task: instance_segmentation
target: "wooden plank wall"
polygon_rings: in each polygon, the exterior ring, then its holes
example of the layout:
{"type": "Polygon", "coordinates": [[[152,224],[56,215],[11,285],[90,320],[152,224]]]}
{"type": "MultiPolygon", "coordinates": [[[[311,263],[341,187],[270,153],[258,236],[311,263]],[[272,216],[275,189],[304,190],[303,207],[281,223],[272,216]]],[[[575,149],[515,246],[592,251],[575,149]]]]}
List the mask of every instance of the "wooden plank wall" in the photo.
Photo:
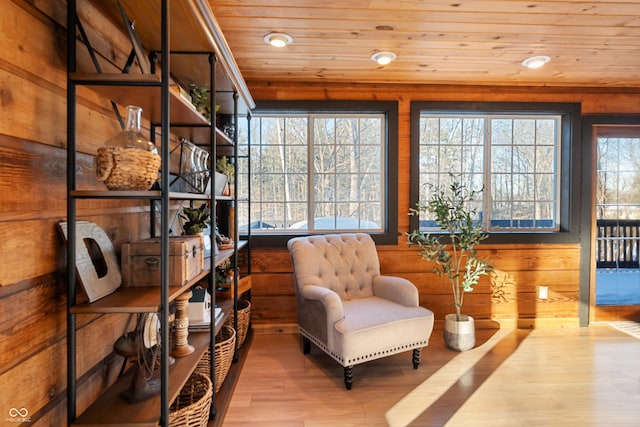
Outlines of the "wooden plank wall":
{"type": "MultiPolygon", "coordinates": [[[[64,244],[55,226],[66,217],[66,29],[66,3],[61,0],[0,0],[0,114],[0,277],[0,425],[4,422],[10,408],[26,408],[33,426],[57,426],[66,424],[66,368],[65,257],[64,244]]],[[[469,313],[485,320],[554,318],[576,320],[579,254],[577,245],[489,246],[483,249],[495,259],[495,265],[504,274],[494,283],[485,280],[467,301],[469,313]],[[535,299],[535,285],[549,284],[551,299],[545,303],[535,299]]],[[[470,87],[431,87],[283,85],[249,83],[256,99],[380,99],[400,101],[399,212],[408,210],[409,178],[409,103],[411,99],[557,101],[582,102],[586,113],[639,113],[638,96],[607,92],[584,94],[579,91],[486,89],[470,87]]],[[[83,315],[78,318],[78,340],[79,412],[83,410],[117,374],[122,360],[112,354],[113,343],[124,331],[129,318],[123,315],[83,315]]],[[[296,322],[289,256],[282,248],[270,251],[254,250],[253,323],[266,328],[296,322]]],[[[80,154],[76,166],[79,181],[86,186],[98,185],[93,176],[93,156],[101,143],[119,130],[109,103],[91,91],[78,88],[78,138],[80,154]]],[[[79,218],[95,222],[106,231],[117,249],[124,242],[147,236],[148,210],[134,203],[87,201],[79,204],[79,218]]],[[[427,273],[417,254],[402,242],[397,247],[380,247],[383,271],[410,278],[419,284],[422,301],[439,314],[446,312],[449,304],[445,287],[427,273]]],[[[112,63],[124,64],[126,36],[114,30],[114,25],[82,1],[80,10],[95,47],[112,63]]],[[[408,218],[401,214],[399,234],[408,230],[408,218]]]]}
{"type": "MultiPolygon", "coordinates": [[[[480,327],[494,327],[498,324],[505,326],[531,327],[540,326],[578,326],[579,259],[579,246],[574,244],[552,245],[484,245],[479,254],[490,260],[495,269],[492,277],[483,277],[472,293],[465,294],[463,312],[474,317],[480,327]],[[538,299],[538,286],[549,286],[549,299],[538,299]]],[[[291,263],[286,249],[253,249],[252,258],[252,319],[256,331],[295,331],[296,313],[291,263]]],[[[453,312],[451,290],[447,281],[430,272],[430,264],[422,260],[418,251],[402,243],[397,246],[379,246],[378,250],[383,274],[403,277],[415,283],[419,290],[421,304],[435,312],[437,322],[442,322],[444,315],[453,312]]]]}
{"type": "MultiPolygon", "coordinates": [[[[330,84],[271,83],[247,82],[256,101],[265,100],[393,100],[399,102],[398,210],[399,214],[399,244],[393,247],[378,247],[383,274],[396,274],[414,281],[419,288],[422,304],[433,310],[440,321],[452,310],[450,291],[447,284],[430,272],[428,264],[419,260],[417,249],[407,247],[404,233],[409,231],[409,216],[401,213],[409,211],[410,177],[410,101],[492,101],[515,102],[564,102],[581,103],[583,114],[631,114],[640,112],[640,95],[634,92],[562,88],[512,88],[457,86],[330,84]]],[[[496,322],[523,327],[578,325],[578,311],[580,244],[546,245],[503,245],[483,246],[483,251],[489,251],[497,273],[492,279],[484,278],[472,294],[467,294],[463,311],[490,326],[496,322]],[[549,286],[549,298],[544,300],[537,299],[537,287],[541,285],[549,286]]],[[[288,254],[285,248],[255,248],[252,253],[253,291],[252,319],[257,330],[263,329],[267,331],[295,330],[296,315],[293,282],[288,254]]]]}

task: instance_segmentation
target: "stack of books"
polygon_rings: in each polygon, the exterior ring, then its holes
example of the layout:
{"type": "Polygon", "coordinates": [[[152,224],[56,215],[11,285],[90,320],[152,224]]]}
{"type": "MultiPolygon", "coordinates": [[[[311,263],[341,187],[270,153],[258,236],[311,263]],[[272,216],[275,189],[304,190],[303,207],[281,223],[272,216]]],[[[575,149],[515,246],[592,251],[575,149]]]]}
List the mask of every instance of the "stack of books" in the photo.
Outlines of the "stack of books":
{"type": "MultiPolygon", "coordinates": [[[[202,320],[194,321],[190,320],[189,325],[189,331],[208,331],[211,325],[211,312],[209,311],[202,320]]],[[[215,325],[217,326],[223,317],[223,313],[222,308],[218,307],[214,307],[214,313],[215,325]]]]}

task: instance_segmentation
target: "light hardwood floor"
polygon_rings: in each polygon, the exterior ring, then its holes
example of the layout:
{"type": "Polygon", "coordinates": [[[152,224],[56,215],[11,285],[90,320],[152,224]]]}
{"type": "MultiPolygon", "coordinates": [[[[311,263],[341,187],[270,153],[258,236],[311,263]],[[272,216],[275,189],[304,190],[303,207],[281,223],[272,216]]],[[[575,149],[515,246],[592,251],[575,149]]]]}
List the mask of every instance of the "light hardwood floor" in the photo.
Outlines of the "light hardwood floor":
{"type": "Polygon", "coordinates": [[[412,368],[410,352],[356,366],[354,370],[354,383],[351,392],[344,389],[342,368],[312,345],[311,355],[302,355],[298,334],[254,335],[248,355],[222,425],[226,427],[303,427],[348,426],[361,427],[394,426],[507,427],[640,426],[640,340],[603,323],[585,328],[570,328],[523,330],[477,330],[477,348],[464,353],[451,352],[442,344],[442,330],[434,330],[429,347],[423,350],[421,365],[417,371],[412,368]]]}

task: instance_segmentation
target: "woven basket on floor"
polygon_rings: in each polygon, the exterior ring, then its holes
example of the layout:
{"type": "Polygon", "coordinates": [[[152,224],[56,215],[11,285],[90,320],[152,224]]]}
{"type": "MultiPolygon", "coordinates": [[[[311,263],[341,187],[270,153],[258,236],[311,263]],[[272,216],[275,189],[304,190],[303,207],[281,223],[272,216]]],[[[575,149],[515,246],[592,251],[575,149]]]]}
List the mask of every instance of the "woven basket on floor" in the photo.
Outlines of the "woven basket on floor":
{"type": "MultiPolygon", "coordinates": [[[[238,302],[238,309],[237,313],[238,317],[238,322],[237,335],[238,347],[240,347],[244,344],[249,327],[250,323],[251,309],[251,305],[250,301],[246,300],[242,300],[238,302]]],[[[225,324],[229,326],[233,327],[233,316],[229,316],[225,324]]]]}
{"type": "Polygon", "coordinates": [[[206,427],[208,423],[212,398],[212,384],[207,375],[194,372],[182,389],[179,395],[171,406],[169,416],[168,425],[172,427],[206,427]]]}
{"type": "MultiPolygon", "coordinates": [[[[225,324],[216,336],[215,351],[215,392],[218,392],[224,381],[227,375],[232,363],[235,350],[236,334],[233,328],[225,324]]],[[[208,376],[210,368],[210,360],[211,358],[209,348],[200,360],[196,368],[195,372],[203,374],[208,376]]]]}

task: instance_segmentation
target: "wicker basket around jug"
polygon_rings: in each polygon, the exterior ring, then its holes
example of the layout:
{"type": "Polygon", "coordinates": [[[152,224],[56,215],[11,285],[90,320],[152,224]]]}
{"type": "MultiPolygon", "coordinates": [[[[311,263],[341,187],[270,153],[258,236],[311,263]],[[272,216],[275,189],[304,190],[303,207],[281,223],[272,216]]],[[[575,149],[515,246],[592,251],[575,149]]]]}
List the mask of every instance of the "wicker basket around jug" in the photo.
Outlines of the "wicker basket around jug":
{"type": "Polygon", "coordinates": [[[96,176],[98,180],[104,182],[109,190],[136,190],[140,191],[149,190],[158,179],[158,174],[161,164],[161,159],[154,144],[144,137],[140,131],[141,108],[136,106],[127,106],[127,120],[125,129],[105,142],[103,146],[98,149],[98,154],[96,158],[96,176]]]}

